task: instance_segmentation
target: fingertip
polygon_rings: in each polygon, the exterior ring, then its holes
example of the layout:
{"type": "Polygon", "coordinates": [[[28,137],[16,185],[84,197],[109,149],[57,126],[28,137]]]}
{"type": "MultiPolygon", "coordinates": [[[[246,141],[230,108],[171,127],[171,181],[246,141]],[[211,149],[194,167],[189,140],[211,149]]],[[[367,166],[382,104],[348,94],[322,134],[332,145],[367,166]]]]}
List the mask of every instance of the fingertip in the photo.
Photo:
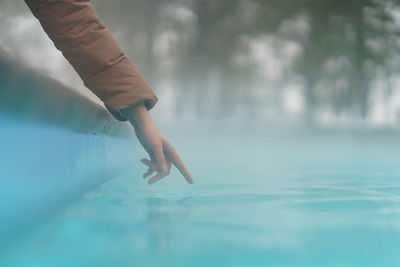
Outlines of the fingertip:
{"type": "Polygon", "coordinates": [[[189,173],[187,173],[183,175],[185,179],[189,184],[193,184],[194,182],[193,178],[192,177],[189,173]]]}

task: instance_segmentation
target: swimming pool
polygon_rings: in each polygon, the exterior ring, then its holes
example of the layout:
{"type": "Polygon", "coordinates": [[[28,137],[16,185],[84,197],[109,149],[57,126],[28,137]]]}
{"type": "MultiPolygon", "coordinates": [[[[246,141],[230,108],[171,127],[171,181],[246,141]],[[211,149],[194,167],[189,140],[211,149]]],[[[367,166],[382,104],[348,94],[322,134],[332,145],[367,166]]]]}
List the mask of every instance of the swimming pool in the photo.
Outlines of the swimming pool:
{"type": "Polygon", "coordinates": [[[149,187],[141,177],[144,168],[138,164],[123,173],[55,211],[48,214],[40,221],[21,231],[21,235],[2,248],[0,266],[400,266],[400,138],[396,131],[376,131],[362,129],[357,131],[346,131],[310,133],[306,131],[262,132],[247,134],[208,133],[169,135],[184,158],[195,179],[195,185],[187,185],[175,170],[164,181],[149,187]]]}

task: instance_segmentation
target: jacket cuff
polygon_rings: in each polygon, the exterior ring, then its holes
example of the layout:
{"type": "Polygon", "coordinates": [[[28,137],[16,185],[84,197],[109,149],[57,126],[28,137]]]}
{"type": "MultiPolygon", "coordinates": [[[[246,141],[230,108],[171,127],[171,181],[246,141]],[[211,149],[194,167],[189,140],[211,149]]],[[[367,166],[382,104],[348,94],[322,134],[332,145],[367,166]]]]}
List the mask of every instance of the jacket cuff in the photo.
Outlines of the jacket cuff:
{"type": "Polygon", "coordinates": [[[125,121],[128,120],[120,115],[119,111],[128,108],[137,104],[143,102],[149,111],[156,103],[158,99],[134,63],[127,57],[124,55],[120,62],[88,79],[84,80],[84,84],[96,94],[104,103],[106,107],[117,120],[125,121]]]}

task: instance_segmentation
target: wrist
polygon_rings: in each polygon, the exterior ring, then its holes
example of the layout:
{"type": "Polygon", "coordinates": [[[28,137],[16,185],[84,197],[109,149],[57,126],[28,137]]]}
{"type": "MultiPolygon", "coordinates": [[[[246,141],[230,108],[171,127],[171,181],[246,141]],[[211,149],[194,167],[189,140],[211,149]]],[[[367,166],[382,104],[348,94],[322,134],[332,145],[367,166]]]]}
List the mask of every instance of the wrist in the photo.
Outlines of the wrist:
{"type": "Polygon", "coordinates": [[[145,105],[143,103],[139,103],[139,104],[133,106],[126,109],[121,110],[121,115],[128,119],[134,127],[137,126],[143,125],[148,119],[151,119],[150,114],[147,109],[145,105]]]}

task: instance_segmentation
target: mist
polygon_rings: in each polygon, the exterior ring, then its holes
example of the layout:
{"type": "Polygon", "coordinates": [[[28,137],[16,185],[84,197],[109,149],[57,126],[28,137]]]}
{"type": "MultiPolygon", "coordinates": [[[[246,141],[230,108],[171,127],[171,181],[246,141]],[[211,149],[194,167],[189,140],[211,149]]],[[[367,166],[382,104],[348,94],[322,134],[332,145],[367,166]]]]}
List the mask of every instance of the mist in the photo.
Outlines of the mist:
{"type": "MultiPolygon", "coordinates": [[[[103,24],[109,28],[123,49],[138,66],[160,99],[158,105],[153,111],[154,116],[162,123],[186,122],[194,124],[198,122],[231,123],[239,125],[243,122],[293,124],[312,126],[354,126],[395,127],[399,125],[400,89],[400,60],[399,53],[400,5],[395,1],[352,0],[348,1],[311,0],[257,1],[253,0],[229,1],[182,0],[161,1],[157,0],[115,1],[98,0],[93,2],[103,24]]],[[[90,91],[85,88],[77,75],[47,37],[36,20],[22,1],[1,1],[0,19],[1,49],[6,53],[75,89],[100,103],[90,91]]]]}

